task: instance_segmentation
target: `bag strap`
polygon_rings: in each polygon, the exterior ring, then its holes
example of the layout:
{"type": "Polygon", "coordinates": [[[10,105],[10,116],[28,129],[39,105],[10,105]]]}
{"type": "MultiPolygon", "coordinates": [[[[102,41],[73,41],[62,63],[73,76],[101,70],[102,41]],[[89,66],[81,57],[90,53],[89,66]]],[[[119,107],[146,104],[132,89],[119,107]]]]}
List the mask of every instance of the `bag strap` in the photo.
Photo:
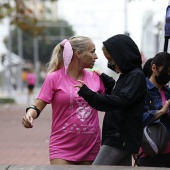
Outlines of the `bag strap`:
{"type": "Polygon", "coordinates": [[[143,151],[132,158],[134,158],[134,166],[138,165],[137,164],[137,159],[138,159],[143,155],[143,151]]]}

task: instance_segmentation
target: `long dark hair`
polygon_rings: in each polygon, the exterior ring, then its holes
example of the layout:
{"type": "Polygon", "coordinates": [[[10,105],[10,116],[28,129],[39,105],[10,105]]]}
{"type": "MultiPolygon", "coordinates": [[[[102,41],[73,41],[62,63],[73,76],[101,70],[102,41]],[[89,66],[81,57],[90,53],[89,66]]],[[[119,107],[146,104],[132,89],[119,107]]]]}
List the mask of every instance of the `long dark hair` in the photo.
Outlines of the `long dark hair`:
{"type": "Polygon", "coordinates": [[[154,58],[151,58],[147,60],[143,67],[143,71],[145,75],[145,76],[149,78],[152,74],[152,70],[151,68],[152,64],[155,64],[157,69],[158,68],[161,66],[163,66],[163,68],[161,72],[161,74],[165,73],[167,72],[169,67],[170,67],[170,54],[166,52],[159,52],[161,53],[157,53],[154,58]]]}

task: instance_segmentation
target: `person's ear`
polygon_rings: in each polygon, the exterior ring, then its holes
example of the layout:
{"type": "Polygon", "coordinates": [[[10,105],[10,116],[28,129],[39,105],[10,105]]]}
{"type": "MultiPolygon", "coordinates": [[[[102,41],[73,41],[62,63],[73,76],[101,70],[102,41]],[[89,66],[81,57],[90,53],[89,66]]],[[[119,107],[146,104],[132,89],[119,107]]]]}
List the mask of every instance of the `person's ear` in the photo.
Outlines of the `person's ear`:
{"type": "Polygon", "coordinates": [[[154,64],[152,64],[151,67],[152,72],[155,73],[156,73],[157,69],[156,70],[156,65],[154,64]]]}
{"type": "Polygon", "coordinates": [[[81,58],[82,54],[79,50],[76,50],[75,53],[76,56],[79,60],[81,58]]]}

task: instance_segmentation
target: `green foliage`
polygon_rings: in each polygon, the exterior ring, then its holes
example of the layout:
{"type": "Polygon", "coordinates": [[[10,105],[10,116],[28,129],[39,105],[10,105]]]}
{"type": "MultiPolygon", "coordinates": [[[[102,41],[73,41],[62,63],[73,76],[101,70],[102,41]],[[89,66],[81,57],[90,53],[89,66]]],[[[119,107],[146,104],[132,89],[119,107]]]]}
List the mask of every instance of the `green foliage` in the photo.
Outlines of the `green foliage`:
{"type": "MultiPolygon", "coordinates": [[[[27,3],[29,3],[28,0],[22,1],[24,0],[3,0],[5,1],[0,1],[0,21],[4,19],[5,18],[9,18],[11,24],[18,26],[20,29],[32,35],[40,35],[43,29],[42,27],[37,27],[37,22],[38,24],[39,20],[35,15],[34,12],[27,3]]],[[[43,3],[46,1],[53,2],[57,2],[57,0],[42,0],[38,3],[43,3]]],[[[43,11],[39,10],[40,13],[43,13],[41,12],[43,11]]],[[[44,7],[45,9],[45,6],[44,7]]]]}
{"type": "Polygon", "coordinates": [[[16,101],[12,98],[0,98],[0,104],[14,104],[15,102],[16,101]]]}
{"type": "MultiPolygon", "coordinates": [[[[55,21],[42,22],[41,26],[43,26],[43,23],[47,23],[44,25],[49,25],[44,27],[42,32],[41,35],[38,36],[38,45],[39,61],[43,64],[45,64],[49,62],[52,52],[54,48],[63,38],[68,38],[74,35],[74,32],[72,28],[66,21],[62,20],[59,20],[54,22],[55,21]],[[65,30],[64,33],[64,37],[61,37],[62,39],[60,39],[61,32],[61,31],[65,30]],[[65,27],[64,28],[60,27],[62,28],[58,27],[61,25],[65,25],[65,27]],[[55,39],[53,40],[49,39],[49,36],[54,38],[55,39]],[[58,37],[58,39],[56,39],[55,38],[56,35],[58,37]],[[55,24],[55,28],[54,26],[55,24]]],[[[22,34],[23,46],[22,45],[23,51],[23,58],[32,62],[33,62],[34,51],[33,42],[33,38],[35,38],[26,32],[23,32],[22,34]]],[[[18,45],[17,40],[18,42],[17,35],[17,30],[15,26],[14,29],[12,31],[12,53],[13,51],[16,55],[18,52],[18,45]]],[[[4,43],[5,41],[6,47],[8,43],[8,38],[5,38],[4,43]]]]}
{"type": "Polygon", "coordinates": [[[0,5],[0,10],[1,8],[0,13],[0,20],[5,18],[6,17],[10,17],[12,14],[13,9],[10,5],[9,3],[5,3],[1,2],[0,5]]]}
{"type": "MultiPolygon", "coordinates": [[[[53,49],[58,43],[62,39],[57,39],[53,40],[49,39],[49,36],[53,37],[56,36],[60,36],[62,31],[65,30],[64,37],[61,38],[67,38],[73,35],[74,35],[74,31],[73,31],[71,26],[65,21],[64,20],[54,21],[49,21],[48,24],[50,26],[44,26],[42,23],[40,26],[40,18],[37,18],[35,14],[34,16],[34,10],[30,8],[29,1],[24,0],[12,0],[8,1],[4,0],[5,1],[0,1],[0,20],[4,19],[5,18],[9,18],[10,20],[11,25],[13,25],[12,38],[12,52],[18,54],[18,49],[17,28],[21,29],[22,31],[22,37],[23,43],[22,47],[23,51],[23,58],[32,62],[33,62],[34,51],[33,42],[35,36],[38,40],[38,47],[39,61],[43,64],[48,63],[53,49]],[[60,28],[58,27],[62,24],[66,25],[66,27],[64,28],[60,28]],[[51,25],[54,25],[54,23],[56,27],[51,27],[51,25]]],[[[53,3],[53,2],[57,2],[57,0],[43,0],[36,2],[42,4],[43,4],[43,10],[36,11],[40,14],[39,16],[43,15],[45,11],[45,8],[47,11],[47,7],[45,5],[47,1],[53,3]]],[[[4,41],[6,45],[7,47],[8,40],[6,37],[4,41]]],[[[48,13],[50,13],[50,9],[49,8],[48,13]]]]}

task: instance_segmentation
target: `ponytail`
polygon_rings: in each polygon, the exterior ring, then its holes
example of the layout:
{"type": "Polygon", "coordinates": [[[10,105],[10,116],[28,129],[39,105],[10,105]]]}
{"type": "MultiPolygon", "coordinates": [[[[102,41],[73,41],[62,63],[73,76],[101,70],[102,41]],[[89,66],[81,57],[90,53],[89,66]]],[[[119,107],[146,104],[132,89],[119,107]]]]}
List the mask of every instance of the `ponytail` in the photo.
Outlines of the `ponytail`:
{"type": "Polygon", "coordinates": [[[145,75],[145,76],[149,78],[152,74],[151,66],[153,59],[154,58],[151,58],[147,60],[143,67],[143,71],[145,75]]]}

